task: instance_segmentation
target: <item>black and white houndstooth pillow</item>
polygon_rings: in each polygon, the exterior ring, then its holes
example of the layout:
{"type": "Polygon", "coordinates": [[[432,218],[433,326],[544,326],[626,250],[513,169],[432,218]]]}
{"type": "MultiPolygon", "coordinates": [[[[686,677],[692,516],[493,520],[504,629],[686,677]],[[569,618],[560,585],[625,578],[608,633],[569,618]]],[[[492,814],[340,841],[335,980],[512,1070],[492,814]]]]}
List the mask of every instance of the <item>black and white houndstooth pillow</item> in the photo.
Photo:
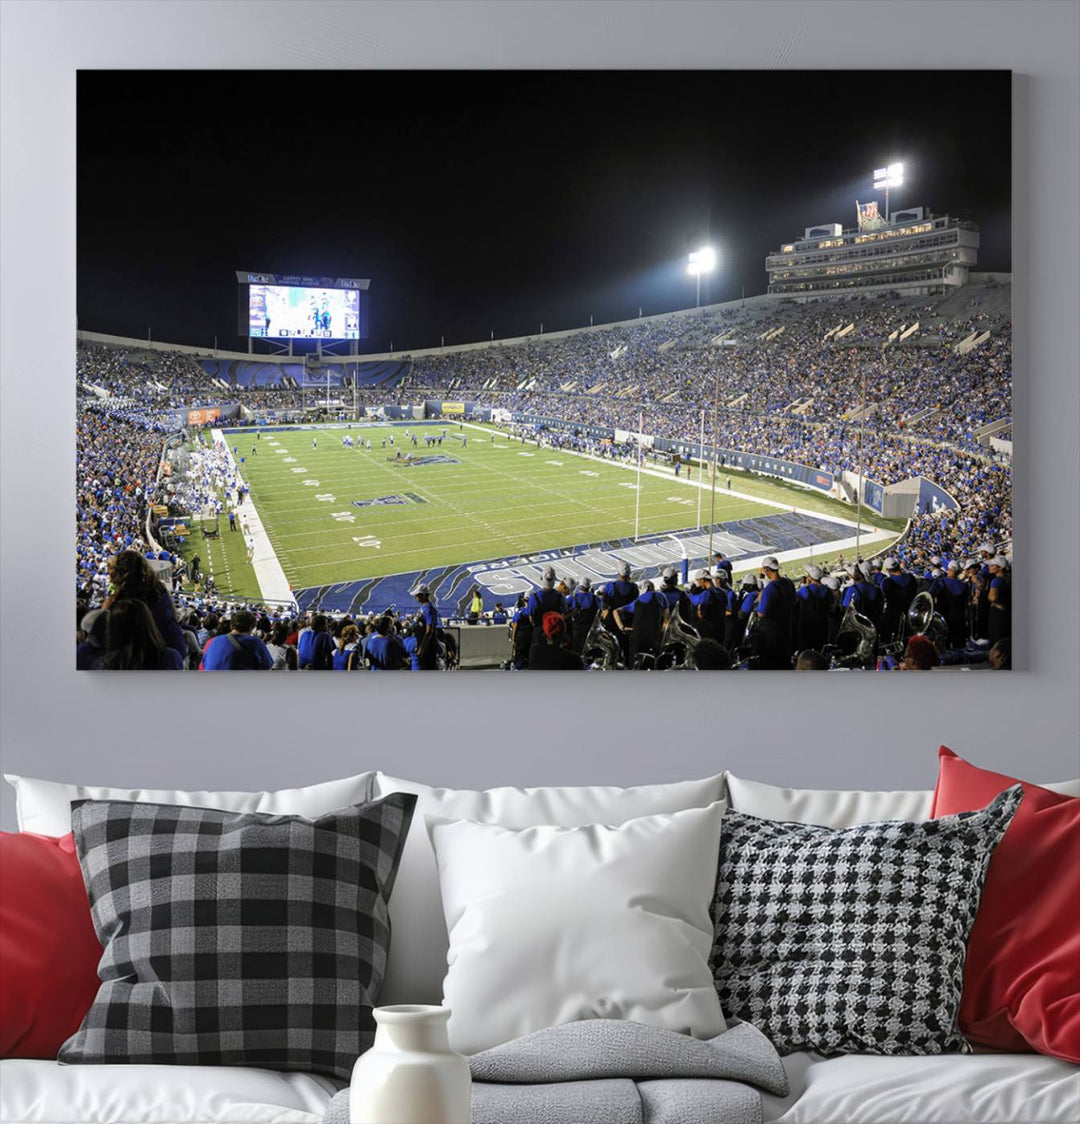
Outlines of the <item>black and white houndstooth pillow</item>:
{"type": "Polygon", "coordinates": [[[767,820],[729,811],[724,820],[714,912],[716,931],[712,960],[716,986],[725,1013],[756,1024],[783,1054],[803,1050],[821,1053],[934,1054],[971,1049],[956,1027],[966,950],[989,861],[1023,797],[1019,784],[1001,794],[984,809],[920,823],[898,821],[866,824],[843,830],[767,820]]]}
{"type": "Polygon", "coordinates": [[[78,1031],[61,1046],[61,1063],[153,1063],[260,1067],[313,1072],[348,1079],[357,1056],[371,1045],[375,1031],[371,1010],[382,982],[390,937],[388,902],[416,797],[400,793],[372,803],[342,809],[315,819],[154,804],[105,801],[73,801],[72,826],[88,892],[94,926],[103,947],[98,995],[78,1031]]]}

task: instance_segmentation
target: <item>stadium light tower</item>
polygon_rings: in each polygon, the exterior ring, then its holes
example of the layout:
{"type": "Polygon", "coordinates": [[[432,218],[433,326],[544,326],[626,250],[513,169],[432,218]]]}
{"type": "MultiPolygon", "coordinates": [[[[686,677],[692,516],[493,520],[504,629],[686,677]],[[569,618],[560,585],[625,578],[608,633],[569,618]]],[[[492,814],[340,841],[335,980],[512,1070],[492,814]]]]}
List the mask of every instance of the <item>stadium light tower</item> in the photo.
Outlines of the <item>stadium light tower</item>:
{"type": "Polygon", "coordinates": [[[875,169],[874,174],[874,191],[885,191],[885,219],[886,223],[890,222],[889,199],[889,192],[891,188],[897,188],[903,185],[904,166],[902,162],[895,162],[883,168],[875,169]]]}
{"type": "Polygon", "coordinates": [[[696,277],[696,307],[700,307],[700,297],[701,275],[710,273],[715,269],[717,262],[717,254],[713,248],[707,246],[689,254],[688,274],[696,277]]]}

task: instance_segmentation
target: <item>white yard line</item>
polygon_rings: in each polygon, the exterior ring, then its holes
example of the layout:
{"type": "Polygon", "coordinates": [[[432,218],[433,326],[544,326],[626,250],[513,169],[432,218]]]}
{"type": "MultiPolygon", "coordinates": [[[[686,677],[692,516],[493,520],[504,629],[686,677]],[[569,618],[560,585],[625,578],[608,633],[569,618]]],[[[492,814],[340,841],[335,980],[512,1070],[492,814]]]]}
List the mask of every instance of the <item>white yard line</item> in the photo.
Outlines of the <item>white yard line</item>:
{"type": "MultiPolygon", "coordinates": [[[[241,522],[246,521],[254,544],[254,556],[251,563],[259,586],[261,596],[268,601],[290,601],[294,597],[287,578],[274,550],[257,509],[249,493],[244,502],[237,510],[237,515],[241,522]]],[[[227,458],[237,478],[243,483],[243,479],[228,443],[220,429],[212,429],[212,438],[215,443],[220,439],[224,444],[227,458]]]]}

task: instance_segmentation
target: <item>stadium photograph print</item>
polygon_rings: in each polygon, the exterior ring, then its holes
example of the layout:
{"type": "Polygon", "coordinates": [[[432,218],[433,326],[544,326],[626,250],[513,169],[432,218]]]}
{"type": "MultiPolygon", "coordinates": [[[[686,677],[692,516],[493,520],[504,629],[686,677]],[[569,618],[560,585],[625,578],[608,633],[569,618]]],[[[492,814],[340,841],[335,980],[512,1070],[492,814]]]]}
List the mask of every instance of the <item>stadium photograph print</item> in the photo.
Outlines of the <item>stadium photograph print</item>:
{"type": "MultiPolygon", "coordinates": [[[[247,117],[259,72],[79,71],[76,428],[76,667],[87,670],[932,671],[1011,670],[1013,473],[1010,71],[893,72],[902,99],[837,119],[875,77],[858,71],[518,72],[319,72],[317,135],[352,138],[326,165],[279,171],[247,117]]],[[[315,121],[305,98],[275,102],[274,132],[307,138],[315,121]]]]}

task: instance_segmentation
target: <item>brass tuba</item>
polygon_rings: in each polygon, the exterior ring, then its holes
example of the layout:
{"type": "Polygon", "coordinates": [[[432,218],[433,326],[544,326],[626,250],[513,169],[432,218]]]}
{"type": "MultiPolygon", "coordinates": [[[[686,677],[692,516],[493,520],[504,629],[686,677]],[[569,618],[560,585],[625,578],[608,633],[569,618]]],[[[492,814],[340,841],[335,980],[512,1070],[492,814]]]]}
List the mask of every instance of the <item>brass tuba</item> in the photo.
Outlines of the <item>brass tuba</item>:
{"type": "Polygon", "coordinates": [[[909,635],[924,634],[940,651],[948,644],[948,628],[942,616],[936,612],[933,597],[927,590],[916,594],[908,611],[907,620],[909,635]]]}
{"type": "Polygon", "coordinates": [[[581,653],[584,666],[588,669],[615,670],[621,666],[621,651],[618,637],[604,624],[602,611],[597,611],[583,643],[581,653]]]}
{"type": "Polygon", "coordinates": [[[836,638],[836,643],[845,653],[847,657],[866,664],[875,657],[877,644],[877,629],[869,618],[858,612],[853,601],[844,612],[836,638]]]}
{"type": "Polygon", "coordinates": [[[654,666],[658,669],[671,669],[692,666],[693,654],[702,638],[698,631],[683,620],[677,603],[669,608],[667,621],[662,630],[661,639],[654,666]]]}

